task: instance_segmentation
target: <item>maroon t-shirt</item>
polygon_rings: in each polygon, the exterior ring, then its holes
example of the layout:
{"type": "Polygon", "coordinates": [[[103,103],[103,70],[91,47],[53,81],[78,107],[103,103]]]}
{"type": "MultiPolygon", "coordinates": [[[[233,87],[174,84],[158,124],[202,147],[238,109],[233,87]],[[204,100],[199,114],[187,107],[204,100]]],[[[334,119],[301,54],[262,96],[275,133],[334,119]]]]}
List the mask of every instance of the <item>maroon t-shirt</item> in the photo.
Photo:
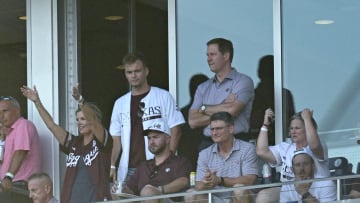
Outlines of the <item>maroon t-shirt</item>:
{"type": "Polygon", "coordinates": [[[191,170],[191,165],[190,161],[185,158],[181,156],[177,156],[172,153],[164,162],[157,166],[155,164],[155,160],[153,159],[145,161],[139,164],[137,168],[134,175],[130,177],[130,179],[127,183],[127,187],[128,187],[138,196],[143,187],[148,184],[155,186],[162,186],[167,184],[173,181],[178,178],[183,177],[189,177],[191,170]]]}
{"type": "Polygon", "coordinates": [[[139,95],[132,95],[131,98],[131,128],[130,145],[129,168],[136,168],[137,165],[142,162],[146,160],[145,143],[143,130],[143,126],[142,115],[144,112],[144,108],[146,108],[146,104],[145,103],[141,103],[141,99],[145,97],[148,93],[147,91],[146,93],[139,95]]]}
{"type": "MultiPolygon", "coordinates": [[[[69,202],[73,186],[74,186],[74,181],[76,178],[79,159],[82,158],[87,168],[92,182],[95,188],[97,201],[104,201],[104,199],[111,200],[111,195],[109,185],[109,174],[111,162],[110,162],[113,143],[112,137],[108,133],[105,137],[104,145],[95,138],[88,144],[84,146],[83,143],[83,136],[76,136],[68,134],[66,140],[68,140],[64,145],[60,145],[60,149],[66,154],[67,154],[65,178],[62,192],[60,200],[61,203],[65,203],[69,202]]],[[[77,194],[80,195],[88,195],[86,194],[77,194]]]]}

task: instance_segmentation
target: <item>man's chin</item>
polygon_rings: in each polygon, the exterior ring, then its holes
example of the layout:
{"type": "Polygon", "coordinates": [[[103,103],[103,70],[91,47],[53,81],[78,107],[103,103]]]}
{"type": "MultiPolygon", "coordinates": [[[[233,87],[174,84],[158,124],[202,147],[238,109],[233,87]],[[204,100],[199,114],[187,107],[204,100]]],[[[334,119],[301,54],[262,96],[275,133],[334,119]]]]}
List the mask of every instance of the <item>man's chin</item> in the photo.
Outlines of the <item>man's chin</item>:
{"type": "Polygon", "coordinates": [[[159,151],[155,148],[151,149],[149,149],[150,152],[154,154],[155,154],[159,151]]]}

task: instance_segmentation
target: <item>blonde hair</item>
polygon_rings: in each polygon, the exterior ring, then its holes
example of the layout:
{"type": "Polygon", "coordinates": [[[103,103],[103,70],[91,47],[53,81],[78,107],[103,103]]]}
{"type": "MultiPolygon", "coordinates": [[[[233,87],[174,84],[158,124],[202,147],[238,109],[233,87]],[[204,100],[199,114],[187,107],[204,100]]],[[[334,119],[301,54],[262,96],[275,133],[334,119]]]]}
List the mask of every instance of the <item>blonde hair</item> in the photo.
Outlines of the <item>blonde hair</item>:
{"type": "Polygon", "coordinates": [[[76,113],[80,112],[80,111],[84,112],[84,111],[93,114],[90,116],[95,116],[95,118],[101,122],[103,117],[101,110],[93,103],[88,102],[84,102],[84,104],[77,109],[76,113]],[[88,112],[89,109],[92,112],[88,112]]]}

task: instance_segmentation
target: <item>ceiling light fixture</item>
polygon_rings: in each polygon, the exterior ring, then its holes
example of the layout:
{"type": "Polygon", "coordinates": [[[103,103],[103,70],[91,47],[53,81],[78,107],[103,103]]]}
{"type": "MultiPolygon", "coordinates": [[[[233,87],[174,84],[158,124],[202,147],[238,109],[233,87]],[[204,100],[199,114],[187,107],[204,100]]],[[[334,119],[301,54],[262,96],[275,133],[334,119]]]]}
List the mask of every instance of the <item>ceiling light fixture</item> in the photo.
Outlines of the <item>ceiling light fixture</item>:
{"type": "Polygon", "coordinates": [[[18,19],[21,20],[26,20],[27,18],[27,16],[19,16],[18,19]]]}
{"type": "Polygon", "coordinates": [[[316,20],[314,23],[318,25],[327,25],[332,24],[335,22],[333,20],[323,19],[319,19],[321,20],[316,20]]]}
{"type": "Polygon", "coordinates": [[[112,21],[118,21],[124,19],[124,17],[122,16],[117,16],[113,15],[115,16],[108,16],[104,17],[105,20],[112,21]]]}

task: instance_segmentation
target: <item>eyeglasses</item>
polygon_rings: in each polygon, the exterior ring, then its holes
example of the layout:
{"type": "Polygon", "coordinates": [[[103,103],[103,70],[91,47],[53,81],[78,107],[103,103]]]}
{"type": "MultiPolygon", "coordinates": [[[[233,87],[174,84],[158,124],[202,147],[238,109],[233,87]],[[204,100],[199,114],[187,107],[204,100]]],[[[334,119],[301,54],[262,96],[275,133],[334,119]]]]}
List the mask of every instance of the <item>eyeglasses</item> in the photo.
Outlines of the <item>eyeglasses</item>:
{"type": "Polygon", "coordinates": [[[149,178],[152,179],[154,178],[158,175],[159,171],[159,167],[157,166],[155,166],[151,173],[150,172],[149,178]]]}
{"type": "Polygon", "coordinates": [[[144,114],[145,108],[145,103],[144,102],[140,102],[138,108],[138,112],[137,113],[138,117],[142,118],[144,114]]]}

